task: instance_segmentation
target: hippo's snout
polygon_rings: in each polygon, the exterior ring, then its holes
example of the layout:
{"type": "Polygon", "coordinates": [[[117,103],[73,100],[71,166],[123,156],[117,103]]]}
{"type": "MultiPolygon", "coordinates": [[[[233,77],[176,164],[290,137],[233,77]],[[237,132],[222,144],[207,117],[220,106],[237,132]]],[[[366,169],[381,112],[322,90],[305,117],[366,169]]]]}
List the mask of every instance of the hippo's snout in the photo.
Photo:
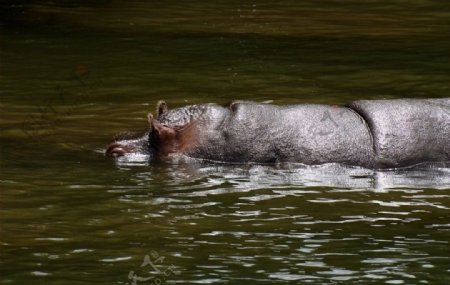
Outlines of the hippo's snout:
{"type": "Polygon", "coordinates": [[[105,153],[106,155],[107,156],[117,158],[115,157],[119,157],[123,156],[128,153],[132,152],[130,149],[125,146],[118,143],[114,143],[110,145],[109,145],[105,153]]]}
{"type": "Polygon", "coordinates": [[[105,155],[111,157],[116,158],[134,154],[151,155],[152,153],[149,147],[148,140],[149,132],[147,131],[143,133],[141,132],[137,133],[129,132],[123,132],[117,135],[112,143],[106,147],[105,155]]]}

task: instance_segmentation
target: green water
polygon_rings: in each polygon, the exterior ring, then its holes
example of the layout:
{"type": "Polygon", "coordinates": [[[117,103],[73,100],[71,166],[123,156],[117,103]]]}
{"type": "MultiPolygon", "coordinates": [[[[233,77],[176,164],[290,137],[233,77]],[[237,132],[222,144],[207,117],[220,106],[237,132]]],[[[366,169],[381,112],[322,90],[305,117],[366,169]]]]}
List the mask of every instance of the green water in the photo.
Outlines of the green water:
{"type": "Polygon", "coordinates": [[[408,170],[382,172],[331,165],[316,167],[286,166],[271,167],[263,166],[236,167],[161,163],[150,165],[144,161],[114,161],[103,156],[102,152],[115,133],[122,130],[139,130],[146,127],[146,113],[154,110],[157,101],[164,98],[170,106],[207,102],[225,103],[235,99],[263,101],[272,100],[274,104],[313,102],[331,104],[344,104],[356,99],[450,97],[450,4],[445,1],[420,0],[358,1],[7,1],[0,2],[0,283],[5,284],[424,284],[448,284],[450,280],[450,169],[445,167],[418,167],[408,170]]]}

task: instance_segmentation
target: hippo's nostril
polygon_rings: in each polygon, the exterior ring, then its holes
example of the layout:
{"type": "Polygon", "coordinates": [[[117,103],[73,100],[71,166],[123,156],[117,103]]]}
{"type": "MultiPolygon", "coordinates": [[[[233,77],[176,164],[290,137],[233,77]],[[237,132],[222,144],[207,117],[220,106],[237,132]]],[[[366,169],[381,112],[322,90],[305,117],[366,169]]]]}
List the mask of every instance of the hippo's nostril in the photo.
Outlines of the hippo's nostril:
{"type": "Polygon", "coordinates": [[[128,151],[121,145],[117,144],[116,144],[111,144],[107,149],[105,153],[108,156],[117,158],[116,157],[124,156],[128,151]]]}

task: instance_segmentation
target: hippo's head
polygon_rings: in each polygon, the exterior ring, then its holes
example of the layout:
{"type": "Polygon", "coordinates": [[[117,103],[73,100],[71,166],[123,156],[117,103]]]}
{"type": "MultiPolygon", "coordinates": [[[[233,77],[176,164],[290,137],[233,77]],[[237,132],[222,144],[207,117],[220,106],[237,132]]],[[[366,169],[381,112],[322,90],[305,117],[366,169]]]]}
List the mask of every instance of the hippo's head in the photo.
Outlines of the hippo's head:
{"type": "Polygon", "coordinates": [[[148,115],[148,121],[150,126],[146,131],[140,132],[123,132],[115,136],[114,141],[107,148],[105,154],[115,158],[128,155],[148,155],[150,160],[160,157],[165,157],[171,154],[183,152],[188,144],[192,144],[193,140],[192,134],[194,130],[194,124],[191,124],[191,119],[190,112],[180,109],[169,111],[167,104],[163,101],[159,101],[157,107],[157,118],[156,120],[150,112],[148,115]]]}

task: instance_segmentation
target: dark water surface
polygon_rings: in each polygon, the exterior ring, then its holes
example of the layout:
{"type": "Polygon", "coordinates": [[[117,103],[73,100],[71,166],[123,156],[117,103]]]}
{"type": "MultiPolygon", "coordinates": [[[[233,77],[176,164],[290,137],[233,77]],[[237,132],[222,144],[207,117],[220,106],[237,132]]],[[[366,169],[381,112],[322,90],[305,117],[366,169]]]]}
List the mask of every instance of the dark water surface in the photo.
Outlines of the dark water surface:
{"type": "Polygon", "coordinates": [[[419,0],[363,1],[7,1],[0,2],[0,143],[0,280],[2,284],[430,284],[450,284],[450,168],[445,165],[425,165],[397,171],[377,171],[333,165],[310,167],[297,165],[263,166],[234,166],[199,164],[161,163],[150,165],[143,159],[113,161],[104,157],[102,151],[116,131],[145,129],[147,111],[153,111],[157,100],[164,99],[172,106],[203,102],[225,103],[233,99],[272,100],[274,104],[305,103],[344,104],[356,99],[450,97],[450,4],[446,1],[419,0]]]}

